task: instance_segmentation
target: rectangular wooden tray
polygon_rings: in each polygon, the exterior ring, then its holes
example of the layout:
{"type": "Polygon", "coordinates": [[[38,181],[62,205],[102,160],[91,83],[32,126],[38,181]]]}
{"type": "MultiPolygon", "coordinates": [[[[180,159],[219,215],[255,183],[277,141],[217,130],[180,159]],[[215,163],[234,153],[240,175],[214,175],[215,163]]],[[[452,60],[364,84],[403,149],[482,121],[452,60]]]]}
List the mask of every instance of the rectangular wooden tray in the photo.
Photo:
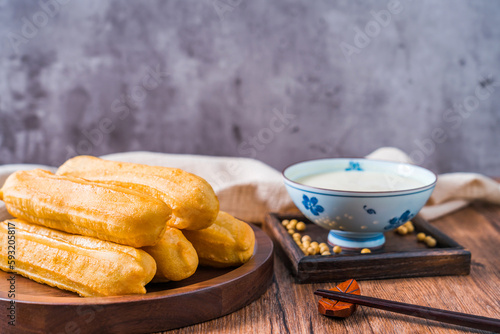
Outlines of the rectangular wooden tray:
{"type": "Polygon", "coordinates": [[[340,254],[333,254],[328,256],[316,255],[306,256],[281,224],[284,219],[296,219],[306,224],[306,230],[299,233],[310,235],[313,241],[327,242],[328,231],[316,225],[301,215],[282,215],[271,213],[267,217],[262,229],[273,239],[279,255],[294,275],[298,283],[305,283],[335,281],[351,278],[359,280],[431,276],[458,275],[467,275],[470,271],[471,254],[456,242],[419,216],[412,219],[416,231],[407,235],[399,235],[392,231],[385,233],[386,241],[382,249],[376,250],[369,254],[363,254],[353,251],[344,251],[340,254]],[[417,241],[415,235],[420,232],[433,236],[437,242],[436,248],[429,248],[423,243],[417,241]]]}

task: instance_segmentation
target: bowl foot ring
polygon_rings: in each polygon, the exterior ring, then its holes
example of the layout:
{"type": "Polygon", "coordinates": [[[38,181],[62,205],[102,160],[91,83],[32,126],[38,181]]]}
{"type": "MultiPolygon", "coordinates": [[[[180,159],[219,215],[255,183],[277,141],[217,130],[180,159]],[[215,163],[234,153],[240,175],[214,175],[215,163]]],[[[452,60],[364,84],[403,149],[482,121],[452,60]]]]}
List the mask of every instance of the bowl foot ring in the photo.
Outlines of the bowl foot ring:
{"type": "Polygon", "coordinates": [[[357,233],[340,231],[334,230],[330,230],[328,237],[328,245],[333,246],[338,245],[344,249],[351,250],[359,250],[364,248],[368,248],[373,250],[382,248],[385,242],[385,238],[383,233],[357,233]]]}

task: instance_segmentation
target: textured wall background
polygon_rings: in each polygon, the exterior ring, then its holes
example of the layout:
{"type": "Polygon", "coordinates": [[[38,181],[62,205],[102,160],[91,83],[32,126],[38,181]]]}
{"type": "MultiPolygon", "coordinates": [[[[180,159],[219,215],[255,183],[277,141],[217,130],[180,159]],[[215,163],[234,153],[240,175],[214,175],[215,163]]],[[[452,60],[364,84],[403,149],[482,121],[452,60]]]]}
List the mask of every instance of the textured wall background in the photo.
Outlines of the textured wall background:
{"type": "Polygon", "coordinates": [[[254,157],[279,168],[299,160],[321,157],[362,156],[383,145],[396,146],[410,153],[420,163],[437,171],[473,171],[500,176],[500,78],[500,2],[485,0],[400,1],[216,0],[194,1],[0,0],[0,163],[32,162],[56,165],[75,154],[99,155],[119,151],[136,150],[254,157]]]}

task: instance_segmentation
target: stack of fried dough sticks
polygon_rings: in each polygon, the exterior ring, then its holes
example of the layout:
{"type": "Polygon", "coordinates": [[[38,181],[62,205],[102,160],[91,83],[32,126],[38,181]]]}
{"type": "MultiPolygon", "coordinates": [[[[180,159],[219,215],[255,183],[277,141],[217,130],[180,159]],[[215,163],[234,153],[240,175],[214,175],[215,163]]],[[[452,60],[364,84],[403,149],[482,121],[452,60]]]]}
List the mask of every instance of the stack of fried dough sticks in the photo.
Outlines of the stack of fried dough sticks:
{"type": "Polygon", "coordinates": [[[16,172],[10,175],[0,191],[0,198],[4,201],[8,211],[14,218],[0,223],[0,269],[20,274],[35,281],[78,293],[82,296],[104,296],[146,293],[146,286],[150,281],[159,282],[184,280],[194,274],[199,265],[217,267],[238,266],[249,260],[254,252],[255,234],[249,225],[219,210],[219,202],[211,186],[202,178],[180,169],[110,161],[88,156],[79,156],[66,161],[55,174],[39,169],[16,172]],[[9,263],[8,250],[9,237],[15,240],[15,260],[9,263]]]}

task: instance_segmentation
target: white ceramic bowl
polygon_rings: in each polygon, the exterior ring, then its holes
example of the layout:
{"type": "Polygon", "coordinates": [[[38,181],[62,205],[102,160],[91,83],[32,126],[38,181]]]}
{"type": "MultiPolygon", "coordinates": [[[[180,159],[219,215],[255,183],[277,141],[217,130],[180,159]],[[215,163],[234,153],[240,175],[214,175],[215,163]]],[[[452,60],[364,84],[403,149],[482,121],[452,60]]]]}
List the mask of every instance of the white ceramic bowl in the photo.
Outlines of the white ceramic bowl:
{"type": "Polygon", "coordinates": [[[307,218],[316,224],[331,231],[327,237],[330,244],[352,249],[363,248],[379,248],[386,242],[383,233],[394,229],[411,219],[419,212],[430,196],[437,180],[436,174],[424,168],[409,164],[363,159],[320,159],[297,163],[286,168],[283,172],[284,181],[288,192],[295,204],[307,218]],[[302,178],[313,175],[336,171],[354,173],[373,172],[385,174],[389,180],[392,174],[412,179],[422,185],[410,189],[396,190],[373,191],[352,191],[327,189],[300,184],[302,178]]]}

